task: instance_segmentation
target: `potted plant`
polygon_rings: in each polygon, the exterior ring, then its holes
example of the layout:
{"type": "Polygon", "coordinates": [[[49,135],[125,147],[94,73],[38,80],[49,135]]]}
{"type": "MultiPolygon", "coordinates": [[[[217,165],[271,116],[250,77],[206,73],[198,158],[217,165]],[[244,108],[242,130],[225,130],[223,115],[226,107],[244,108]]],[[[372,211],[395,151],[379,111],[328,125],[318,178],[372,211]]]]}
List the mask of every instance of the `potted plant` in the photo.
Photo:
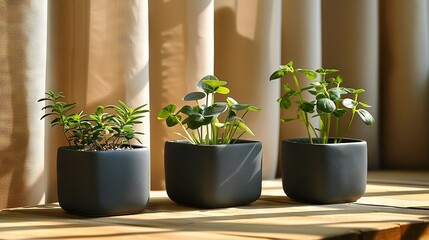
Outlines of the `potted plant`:
{"type": "Polygon", "coordinates": [[[245,133],[253,135],[252,131],[245,123],[244,118],[248,112],[261,110],[249,104],[240,104],[231,97],[227,97],[225,102],[215,102],[215,94],[229,94],[229,89],[225,86],[228,82],[220,80],[214,76],[209,75],[201,79],[197,85],[201,91],[187,93],[183,98],[184,101],[195,102],[194,106],[185,105],[178,110],[175,104],[170,104],[160,110],[157,119],[164,120],[169,128],[179,124],[183,130],[183,133],[176,133],[185,139],[183,140],[165,142],[165,172],[166,188],[169,198],[180,204],[203,208],[213,208],[228,207],[248,204],[258,199],[261,193],[262,169],[262,144],[258,141],[250,141],[240,139],[245,133]]]}
{"type": "Polygon", "coordinates": [[[120,100],[118,105],[98,106],[95,113],[91,114],[77,113],[70,113],[77,104],[63,102],[64,95],[50,91],[40,100],[49,102],[42,110],[50,110],[40,118],[52,117],[51,127],[57,126],[62,127],[64,135],[69,144],[68,146],[59,147],[57,154],[57,172],[58,200],[60,205],[64,210],[73,214],[88,216],[102,216],[137,213],[143,211],[149,199],[150,185],[150,165],[149,148],[131,144],[131,140],[135,139],[141,143],[137,136],[143,133],[134,131],[134,126],[141,123],[140,119],[144,117],[143,114],[149,111],[144,108],[146,104],[133,109],[120,100]]]}
{"type": "Polygon", "coordinates": [[[339,70],[320,68],[314,71],[306,69],[294,68],[292,61],[282,66],[270,76],[270,80],[281,78],[290,73],[294,88],[287,83],[283,85],[284,93],[278,100],[281,109],[288,109],[296,105],[296,117],[281,119],[281,122],[300,121],[304,124],[307,134],[307,138],[282,140],[282,178],[284,191],[290,198],[300,201],[312,203],[336,203],[357,201],[364,193],[366,188],[367,166],[367,144],[364,140],[345,138],[348,131],[356,115],[360,117],[366,125],[372,125],[375,121],[371,114],[361,107],[371,107],[357,99],[365,91],[341,86],[343,79],[340,75],[329,77],[339,70]],[[302,87],[302,82],[298,79],[298,75],[304,76],[310,83],[302,87]],[[341,129],[340,118],[348,118],[347,124],[341,129]],[[313,118],[320,120],[318,128],[309,120],[313,118]]]}

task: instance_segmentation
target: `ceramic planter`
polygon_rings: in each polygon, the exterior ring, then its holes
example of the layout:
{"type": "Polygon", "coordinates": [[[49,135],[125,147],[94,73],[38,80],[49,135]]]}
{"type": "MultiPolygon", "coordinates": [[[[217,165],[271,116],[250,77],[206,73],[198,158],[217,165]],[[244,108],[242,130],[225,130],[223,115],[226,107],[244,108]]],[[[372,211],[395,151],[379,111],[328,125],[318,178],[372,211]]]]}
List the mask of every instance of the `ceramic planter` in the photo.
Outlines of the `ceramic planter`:
{"type": "Polygon", "coordinates": [[[149,199],[150,185],[150,164],[149,149],[145,147],[139,147],[135,146],[133,150],[107,151],[80,151],[73,147],[61,147],[58,149],[57,164],[58,198],[60,206],[66,211],[74,214],[88,216],[104,216],[137,213],[143,211],[149,199]]]}
{"type": "Polygon", "coordinates": [[[245,205],[259,199],[261,193],[262,171],[262,143],[255,141],[243,141],[235,144],[223,145],[194,145],[190,144],[186,141],[169,141],[165,143],[165,168],[166,188],[169,198],[180,204],[202,208],[218,208],[245,205]]]}
{"type": "Polygon", "coordinates": [[[352,202],[360,198],[364,193],[366,188],[367,172],[367,144],[364,140],[344,139],[342,143],[336,144],[310,144],[308,139],[291,139],[282,141],[282,173],[283,189],[287,196],[298,201],[318,204],[352,202]]]}

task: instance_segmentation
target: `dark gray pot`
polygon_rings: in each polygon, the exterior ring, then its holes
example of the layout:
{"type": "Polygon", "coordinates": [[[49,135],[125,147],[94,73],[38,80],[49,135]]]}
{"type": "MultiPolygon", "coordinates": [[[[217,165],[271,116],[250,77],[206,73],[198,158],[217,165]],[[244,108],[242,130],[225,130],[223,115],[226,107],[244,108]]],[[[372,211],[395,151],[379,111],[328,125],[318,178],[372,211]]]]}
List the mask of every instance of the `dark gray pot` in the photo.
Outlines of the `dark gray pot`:
{"type": "Polygon", "coordinates": [[[66,211],[74,214],[86,216],[105,216],[138,213],[143,211],[149,199],[150,187],[150,163],[149,148],[134,146],[133,150],[109,151],[80,151],[73,147],[61,147],[58,149],[57,164],[58,198],[60,206],[66,211]]]}
{"type": "Polygon", "coordinates": [[[333,203],[353,202],[360,198],[364,193],[366,188],[367,174],[367,144],[364,140],[344,139],[342,143],[336,144],[310,144],[308,139],[291,139],[282,141],[282,173],[283,189],[287,196],[298,201],[320,204],[333,203]]]}
{"type": "Polygon", "coordinates": [[[202,208],[214,208],[229,207],[249,204],[260,198],[261,193],[262,175],[262,143],[255,141],[246,141],[242,140],[240,143],[225,145],[194,145],[190,144],[186,141],[169,141],[165,143],[165,168],[166,188],[169,198],[180,204],[202,208]]]}

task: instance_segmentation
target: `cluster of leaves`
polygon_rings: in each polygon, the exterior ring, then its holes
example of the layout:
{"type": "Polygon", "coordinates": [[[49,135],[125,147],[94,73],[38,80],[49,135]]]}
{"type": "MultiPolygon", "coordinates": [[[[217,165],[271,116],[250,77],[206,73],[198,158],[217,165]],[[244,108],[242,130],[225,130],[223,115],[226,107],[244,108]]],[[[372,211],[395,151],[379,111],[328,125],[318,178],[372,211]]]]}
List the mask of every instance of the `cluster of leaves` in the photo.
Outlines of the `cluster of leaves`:
{"type": "Polygon", "coordinates": [[[143,114],[150,111],[143,109],[147,104],[141,105],[134,109],[128,106],[123,101],[118,101],[119,105],[98,106],[94,114],[72,113],[70,111],[76,107],[76,103],[67,103],[60,100],[64,98],[61,92],[56,92],[48,91],[45,98],[39,99],[39,102],[44,101],[50,102],[41,110],[49,110],[41,119],[48,117],[54,118],[51,122],[51,127],[58,126],[63,127],[63,132],[70,146],[76,146],[85,151],[93,151],[114,150],[126,148],[132,148],[131,141],[134,139],[141,143],[137,136],[144,133],[134,131],[134,125],[143,123],[139,120],[144,117],[143,114]],[[115,114],[105,112],[106,109],[112,109],[115,114]]]}
{"type": "Polygon", "coordinates": [[[340,86],[344,79],[339,75],[332,77],[327,77],[330,74],[339,72],[335,69],[326,69],[320,68],[314,71],[306,69],[293,69],[293,63],[292,61],[287,64],[282,66],[270,76],[270,80],[272,80],[284,77],[287,73],[291,73],[295,88],[293,88],[287,83],[284,84],[284,95],[278,101],[282,109],[289,109],[293,104],[292,99],[297,97],[297,116],[294,118],[286,118],[281,120],[284,122],[299,120],[304,122],[310,142],[313,143],[313,136],[317,141],[317,143],[327,143],[330,137],[334,137],[334,143],[340,143],[347,133],[353,121],[356,114],[361,118],[366,125],[371,125],[375,123],[373,116],[366,110],[358,107],[371,107],[368,104],[358,101],[358,96],[366,90],[362,89],[357,89],[342,87],[340,86]],[[301,87],[296,74],[299,73],[311,80],[309,86],[301,87]],[[339,122],[340,118],[345,117],[348,111],[350,116],[348,123],[343,131],[340,131],[339,122]],[[309,117],[318,117],[320,125],[318,129],[314,125],[309,121],[309,117]],[[304,99],[303,92],[308,92],[312,99],[308,100],[304,99]],[[335,125],[334,136],[330,135],[331,129],[331,125],[335,125]],[[330,122],[334,117],[335,123],[330,122]]]}
{"type": "Polygon", "coordinates": [[[191,143],[197,145],[211,145],[235,143],[246,133],[254,135],[250,129],[245,123],[243,119],[249,111],[260,111],[260,109],[249,104],[240,104],[231,97],[227,97],[225,102],[215,102],[215,93],[226,95],[231,91],[225,86],[228,82],[219,80],[216,76],[208,75],[203,78],[198,82],[197,86],[201,91],[188,93],[183,98],[184,101],[196,102],[195,106],[185,105],[176,112],[177,106],[174,104],[170,104],[161,109],[158,115],[158,120],[165,120],[168,127],[172,127],[179,124],[184,131],[185,135],[180,133],[176,133],[187,140],[191,143]],[[226,112],[226,117],[220,120],[220,115],[226,112]]]}

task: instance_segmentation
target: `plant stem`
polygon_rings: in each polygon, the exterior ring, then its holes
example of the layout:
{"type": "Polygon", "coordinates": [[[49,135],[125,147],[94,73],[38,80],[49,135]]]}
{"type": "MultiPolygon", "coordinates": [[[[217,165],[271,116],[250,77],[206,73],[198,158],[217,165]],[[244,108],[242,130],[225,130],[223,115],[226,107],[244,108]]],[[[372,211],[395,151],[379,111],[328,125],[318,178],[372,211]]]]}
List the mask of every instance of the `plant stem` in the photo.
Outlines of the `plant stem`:
{"type": "MultiPolygon", "coordinates": [[[[351,116],[347,126],[342,135],[339,141],[340,142],[342,141],[345,135],[346,135],[350,128],[354,118],[356,110],[357,105],[353,107],[352,110],[351,116]]],[[[357,102],[358,94],[355,94],[355,96],[354,101],[357,102]]]]}
{"type": "MultiPolygon", "coordinates": [[[[306,128],[307,134],[311,144],[313,144],[313,142],[311,134],[309,128],[309,123],[308,116],[307,112],[304,112],[303,110],[304,114],[304,120],[306,128]]],[[[292,72],[292,74],[296,87],[298,91],[298,95],[299,97],[300,103],[303,103],[304,101],[302,97],[302,94],[300,86],[297,78],[294,72],[292,72]]],[[[302,111],[300,108],[299,112],[300,111],[302,111]]]]}

